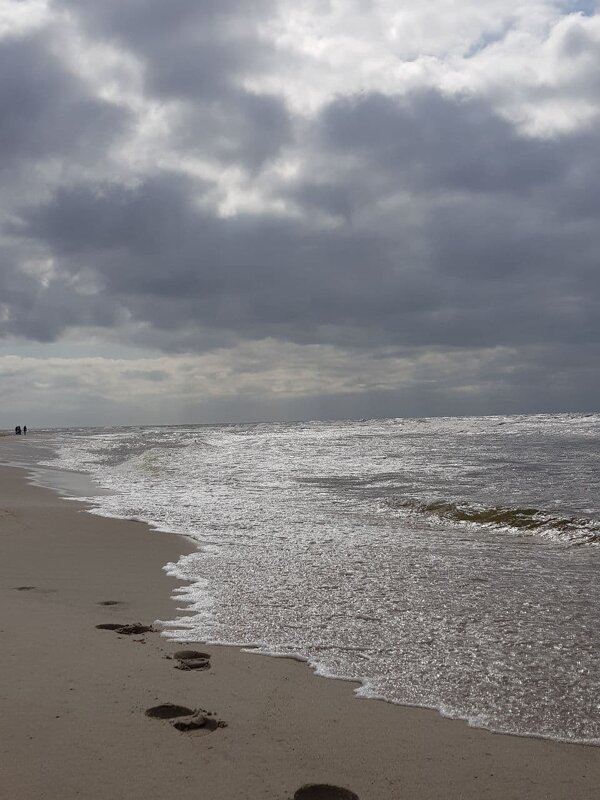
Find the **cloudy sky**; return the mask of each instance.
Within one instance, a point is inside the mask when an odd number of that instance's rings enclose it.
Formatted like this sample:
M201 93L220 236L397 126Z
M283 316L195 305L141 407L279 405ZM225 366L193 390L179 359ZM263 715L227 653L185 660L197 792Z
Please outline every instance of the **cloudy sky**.
M600 387L600 4L591 0L123 0L0 0L0 427L84 424L118 424L586 410L597 410Z

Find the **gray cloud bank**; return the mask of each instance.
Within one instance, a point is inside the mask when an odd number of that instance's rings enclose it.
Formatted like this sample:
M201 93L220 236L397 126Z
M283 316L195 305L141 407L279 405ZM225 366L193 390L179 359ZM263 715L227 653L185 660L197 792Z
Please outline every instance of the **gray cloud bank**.
M296 96L284 75L314 67L314 58L281 43L271 30L286 4L227 2L63 2L52 3L37 22L0 38L0 156L2 225L0 287L0 338L53 343L78 331L115 340L150 351L188 359L260 342L264 396L274 387L271 358L287 360L286 348L326 346L329 373L338 362L346 377L340 385L326 381L313 350L310 370L273 399L277 416L347 414L462 413L596 408L598 394L600 213L597 74L600 34L598 20L548 2L553 11L539 46L549 66L565 78L521 89L518 109L509 77L497 76L496 59L514 57L511 35L460 58L462 86L451 92L439 76L397 85L349 77L346 91L326 89L310 111L302 108L302 80ZM252 416L262 403L259 380L246 398L228 400L231 416ZM390 353L413 363L387 385ZM179 405L193 417L193 395ZM434 353L429 369L413 368ZM447 67L457 73L455 54ZM227 367L243 372L243 361Z

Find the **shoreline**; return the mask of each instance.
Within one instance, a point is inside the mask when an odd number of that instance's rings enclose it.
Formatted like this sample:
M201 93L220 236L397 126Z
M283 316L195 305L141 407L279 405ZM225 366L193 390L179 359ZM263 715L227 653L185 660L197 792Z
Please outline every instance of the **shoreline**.
M64 500L53 491L29 483L24 467L0 467L0 727L2 747L0 778L8 793L19 800L64 797L192 798L202 794L224 800L292 799L296 790L306 783L326 783L351 789L361 800L394 800L398 798L595 798L600 780L600 752L593 746L493 733L441 716L438 711L355 697L356 682L318 676L307 663L286 657L256 658L257 653L226 646L198 645L210 655L210 670L179 670L172 654L184 646L155 632L133 637L95 628L97 624L152 622L176 617L176 602L169 597L182 582L166 575L162 566L196 547L182 535L153 532L146 524L85 513L85 503ZM228 727L179 733L167 720L149 719L144 710L168 701L210 711Z

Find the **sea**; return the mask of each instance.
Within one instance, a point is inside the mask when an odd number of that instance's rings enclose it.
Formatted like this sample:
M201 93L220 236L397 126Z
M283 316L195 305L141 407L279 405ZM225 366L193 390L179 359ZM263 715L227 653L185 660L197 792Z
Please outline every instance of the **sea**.
M146 521L157 531L175 532L193 539L198 549L164 568L184 582L178 593L179 616L164 623L165 635L181 641L233 644L266 654L301 657L322 675L358 681L357 695L425 707L494 731L599 745L600 737L600 414L541 415L392 419L49 430L33 436L41 474L87 473L92 514Z

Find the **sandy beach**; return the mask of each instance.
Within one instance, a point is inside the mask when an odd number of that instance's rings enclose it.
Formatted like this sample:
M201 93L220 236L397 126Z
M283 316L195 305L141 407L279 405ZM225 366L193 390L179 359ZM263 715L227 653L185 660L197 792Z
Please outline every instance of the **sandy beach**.
M254 655L232 648L198 645L197 669L184 669L174 654L191 646L168 641L159 632L99 629L97 625L144 624L175 618L177 605L170 597L176 584L161 568L194 546L182 537L154 532L141 523L107 519L85 513L85 504L63 500L52 491L30 485L25 469L1 467L0 472L0 777L3 795L17 800L125 798L129 800L206 797L215 800L290 800L306 784L342 786L362 800L501 798L505 800L593 800L600 786L600 752L599 748L494 734L440 716L437 712L354 698L352 683L319 678L303 663ZM190 712L178 718L151 718L146 710L167 703L185 706ZM305 800L352 798L352 794L315 789L296 795ZM178 731L172 723L177 721L198 726L194 730Z

